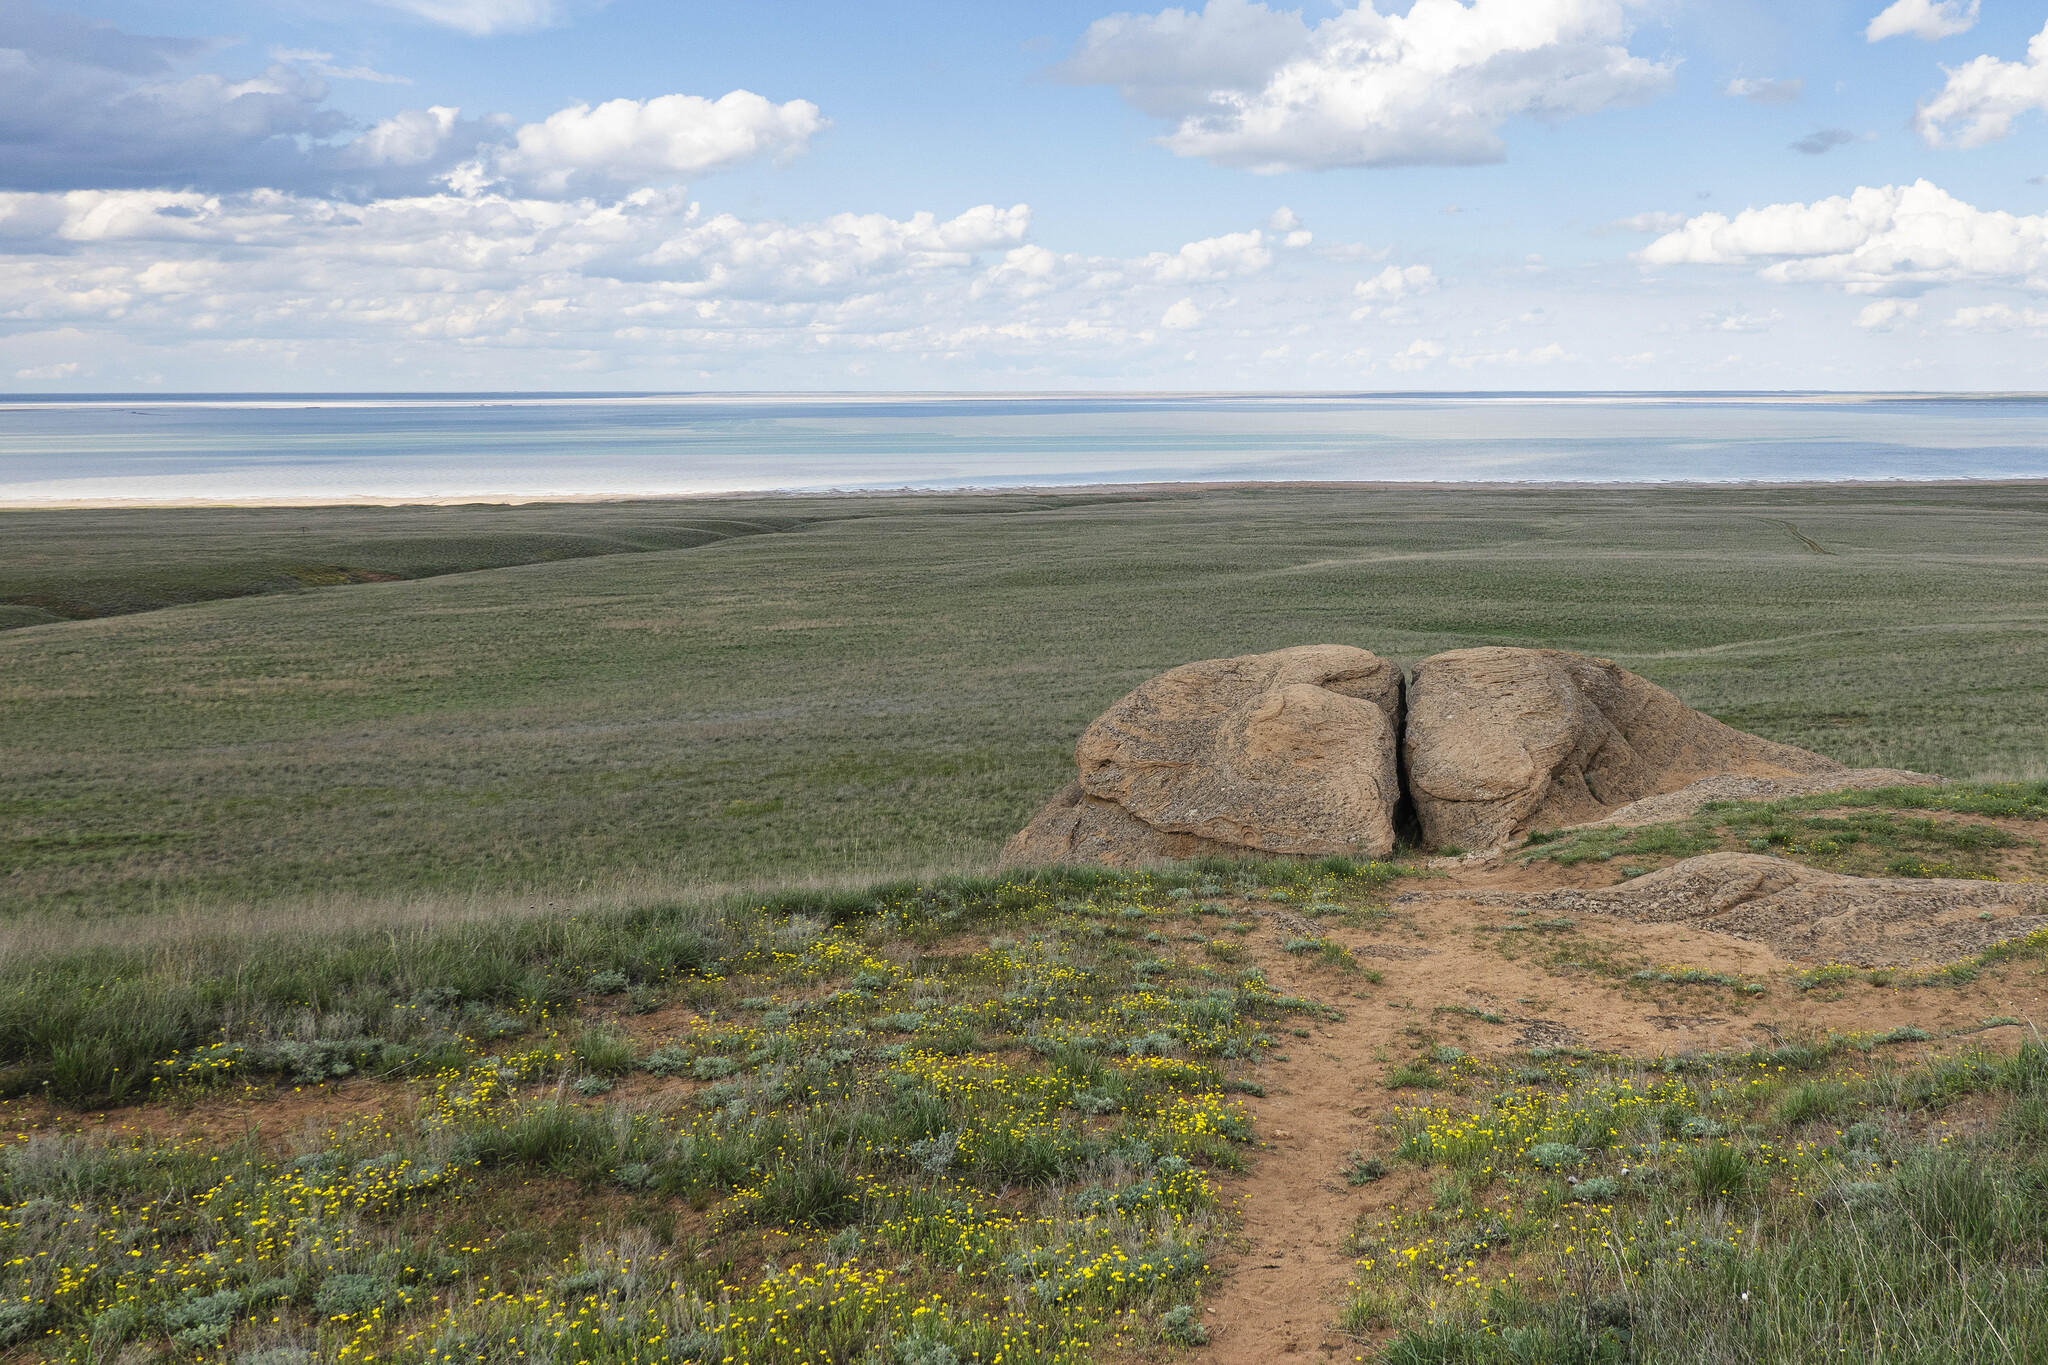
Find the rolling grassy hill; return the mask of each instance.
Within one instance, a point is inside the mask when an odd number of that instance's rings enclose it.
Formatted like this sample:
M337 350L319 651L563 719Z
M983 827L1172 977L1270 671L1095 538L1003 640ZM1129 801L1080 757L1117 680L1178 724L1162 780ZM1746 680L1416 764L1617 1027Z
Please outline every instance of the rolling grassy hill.
M572 898L605 887L783 879L983 864L1064 776L1073 739L1092 716L1148 674L1190 659L1336 640L1403 659L1479 643L1553 646L1609 655L1734 725L1844 759L1978 777L2040 777L2048 692L2048 488L1968 487L1644 490L1189 490L1141 500L1019 495L758 500L526 509L306 510L253 514L261 555L233 549L234 512L43 513L8 524L15 587L30 564L51 597L146 603L268 564L320 564L415 575L511 557L535 562L57 622L0 633L0 896L8 914L83 917L413 896ZM322 541L285 559L293 534Z

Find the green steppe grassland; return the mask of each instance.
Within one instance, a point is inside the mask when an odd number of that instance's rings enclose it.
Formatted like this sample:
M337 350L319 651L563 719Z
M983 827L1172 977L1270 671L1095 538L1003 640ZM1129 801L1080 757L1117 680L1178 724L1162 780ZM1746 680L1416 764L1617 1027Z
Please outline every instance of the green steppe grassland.
M1481 643L1605 654L1735 726L1853 762L1944 772L1964 787L1710 813L1649 832L1532 841L1521 862L1562 875L1747 843L1851 873L2033 876L2048 829L2048 487L2017 486L1461 491L1265 488L445 508L1 513L0 787L0 1277L0 1359L88 1362L695 1361L876 1365L1304 1358L1400 1362L2029 1362L2048 1359L2048 1056L2039 1029L2048 935L1918 971L1782 963L1733 943L1663 962L1626 925L1417 916L1405 899L1445 874L1414 849L1385 862L1212 862L1137 872L991 870L999 846L1066 777L1080 728L1140 679L1187 660L1331 640L1402 660ZM1353 1221L1291 1301L1247 1289L1266 1256L1261 1217L1313 1203ZM1491 997L1430 967L1440 955L1485 966ZM1641 1045L1588 1045L1601 1019Z
M0 514L0 600L65 598L113 604L161 600L160 580L243 592L313 563L341 578L576 551L593 557L195 604L0 632L0 885L9 919L57 914L85 923L169 914L432 897L447 903L688 886L980 867L1064 779L1076 735L1144 676L1188 660L1330 640L1406 660L1475 644L1543 645L1608 655L1733 725L1843 759L1982 779L2047 777L2048 487L2008 488L1443 492L1222 491L1137 498L983 496L496 508ZM693 549L625 551L712 533L736 533ZM315 547L298 528L331 516L338 528Z

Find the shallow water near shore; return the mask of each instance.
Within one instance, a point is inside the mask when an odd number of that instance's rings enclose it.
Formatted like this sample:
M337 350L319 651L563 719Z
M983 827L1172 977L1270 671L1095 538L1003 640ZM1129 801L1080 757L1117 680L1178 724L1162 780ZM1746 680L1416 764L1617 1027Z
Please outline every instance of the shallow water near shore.
M0 399L0 505L205 501L288 502L649 496L776 490L1005 487L1177 481L1664 482L2016 479L2048 477L2048 398L2035 396L1690 394L921 396L599 395L390 395L127 395Z

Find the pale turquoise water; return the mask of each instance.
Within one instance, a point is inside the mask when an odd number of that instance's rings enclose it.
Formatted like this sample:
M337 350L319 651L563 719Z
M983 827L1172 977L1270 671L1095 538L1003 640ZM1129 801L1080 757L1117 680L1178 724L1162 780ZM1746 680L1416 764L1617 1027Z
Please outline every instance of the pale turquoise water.
M1191 480L1579 481L1583 482L2048 478L2048 398L1626 395L1073 397L439 396L369 395L0 400L0 503L125 500L527 497L912 487L937 488Z

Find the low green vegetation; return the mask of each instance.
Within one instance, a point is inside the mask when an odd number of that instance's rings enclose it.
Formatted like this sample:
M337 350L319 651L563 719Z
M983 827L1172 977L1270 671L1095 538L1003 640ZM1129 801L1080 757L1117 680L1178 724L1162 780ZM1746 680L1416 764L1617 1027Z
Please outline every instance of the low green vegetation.
M969 876L782 894L769 898L707 897L560 920L533 914L439 928L337 932L302 926L252 938L197 938L172 955L145 948L97 948L0 964L0 1095L49 1091L72 1103L118 1103L142 1097L154 1085L229 1073L312 1082L362 1073L392 1077L428 1075L465 1050L524 1035L601 998L619 1014L643 1013L675 998L699 1003L716 997L715 981L759 956L776 923L793 919L820 925L905 925L897 931L919 939L998 916L1026 916L1061 889L1083 896L1127 882L1120 874L1069 870L1004 878ZM1090 935L1171 959L1180 947L1215 962L1215 944L1194 933L1207 908L1190 893L1221 894L1228 888L1343 887L1354 898L1370 895L1406 870L1397 864L1331 860L1196 864L1156 885L1178 916L1171 938L1141 902L1119 906Z
M1547 1361L1610 1362L2033 1361L2048 1354L2048 1051L2037 1036L2011 1055L1971 1052L1916 1062L1871 1061L1870 1040L1806 1039L1738 1055L1675 1057L1648 1064L1617 1058L1531 1056L1534 1068L1470 1068L1470 1081L1521 1079L1465 1107L1423 1105L1400 1115L1392 1157L1434 1173L1427 1205L1364 1220L1354 1236L1360 1271L1339 1325L1378 1344L1376 1359L1398 1365Z
M1725 973L1713 972L1700 968L1676 965L1669 967L1639 969L1630 976L1631 981L1649 984L1672 985L1697 985L1730 988L1746 995L1762 995L1768 993L1768 987L1761 982L1747 981L1740 977Z
M1347 972L1358 971L1358 965L1351 951L1341 943L1326 936L1289 938L1283 945L1283 951L1300 956L1308 956L1319 965Z
M273 508L109 509L70 511L0 510L0 532L11 548L0 568L0 629L111 616L226 598L303 593L311 589L432 577L508 566L693 547L733 537L795 531L830 515L812 507L790 514L754 506L735 516L716 503L647 500L606 505Z
M2040 780L2048 636L2037 550L2048 492L2018 487L1521 490L1222 489L1151 494L748 499L575 507L0 513L8 554L0 598L49 600L56 615L186 605L0 632L0 909L24 944L153 932L135 921L346 913L395 903L516 908L658 901L707 882L751 885L981 867L1070 773L1073 741L1092 717L1149 674L1194 659L1321 641L1358 644L1403 661L1477 644L1544 645L1611 656L1730 724L1860 765L1888 764L1983 780ZM308 588L289 568L394 573L408 580ZM1815 557L1782 532L1789 519L1836 551ZM244 572L293 590L232 600L189 600L261 589Z
M1546 645L1611 656L1734 725L1846 760L1947 772L1968 783L1705 810L1689 822L1532 841L1525 855L1647 871L1691 851L1759 848L1845 871L1972 876L2031 865L2033 834L1995 827L2048 814L2038 531L2048 492L2016 487L1639 491L1205 490L1170 494L734 500L576 507L0 514L0 756L0 1106L35 1134L0 1151L0 1348L22 1358L292 1365L380 1360L949 1365L1167 1357L1208 1340L1196 1300L1230 1218L1221 1183L1257 1138L1237 1096L1266 1094L1255 1065L1285 1040L1325 1039L1343 1015L1271 987L1258 962L1340 998L1410 1010L1412 1052L1374 1048L1373 1068L1408 1108L1384 1142L1326 1173L1378 1200L1425 1182L1413 1205L1358 1228L1359 1282L1341 1321L1388 1361L2023 1361L2047 1358L2048 1065L2039 1038L2006 1056L1908 1024L1854 1036L1779 1037L1746 1053L1627 1060L1564 1046L1489 1059L1432 1033L1519 1021L1476 1004L1379 1000L1336 928L1423 934L1384 894L1405 865L1211 862L1158 873L984 873L1001 842L1066 778L1080 728L1143 677L1186 660L1334 639L1404 660L1475 643ZM1821 965L1782 982L1643 963L1558 917L1508 913L1486 938L1621 989L1810 1003L1869 986L1956 984L2048 954L2038 934L1931 973ZM1831 547L1815 557L1782 535L1787 516ZM1300 931L1253 938L1268 911ZM1947 1035L2015 1026L1992 1013Z
M322 954L311 939L186 966L177 978L138 960L121 986L104 960L18 976L4 1039L11 1061L78 1100L255 1093L366 1071L390 1081L384 1108L279 1149L245 1137L218 1143L35 1136L0 1153L0 1340L54 1359L102 1360L132 1348L169 1358L366 1361L571 1360L1083 1362L1149 1343L1198 1344L1202 1328L1190 1309L1222 1222L1213 1174L1239 1167L1253 1130L1231 1093L1285 1019L1330 1011L1274 992L1256 969L1219 969L1187 942L1203 896L1286 886L1337 902L1375 895L1398 869L1330 860L1319 865L1201 864L1171 876L1064 873L898 885L699 913L504 927L378 951L365 941ZM92 1003L42 1037L24 1031L94 970L125 995L122 1009ZM636 1034L635 992L694 1005L683 1023ZM142 1015L165 1014L211 1034L167 1049ZM96 1041L87 1065L65 1039Z
M1855 876L1995 878L2003 861L2020 849L2030 864L2040 862L2041 837L2029 838L1981 820L1945 818L1931 812L2048 821L2048 781L2006 783L1959 783L1940 789L1901 787L1763 802L1713 802L1688 819L1633 827L1601 827L1531 835L1523 846L1522 861L1551 861L1565 866L1625 859L1636 864L1675 860L1713 851L1755 851Z

